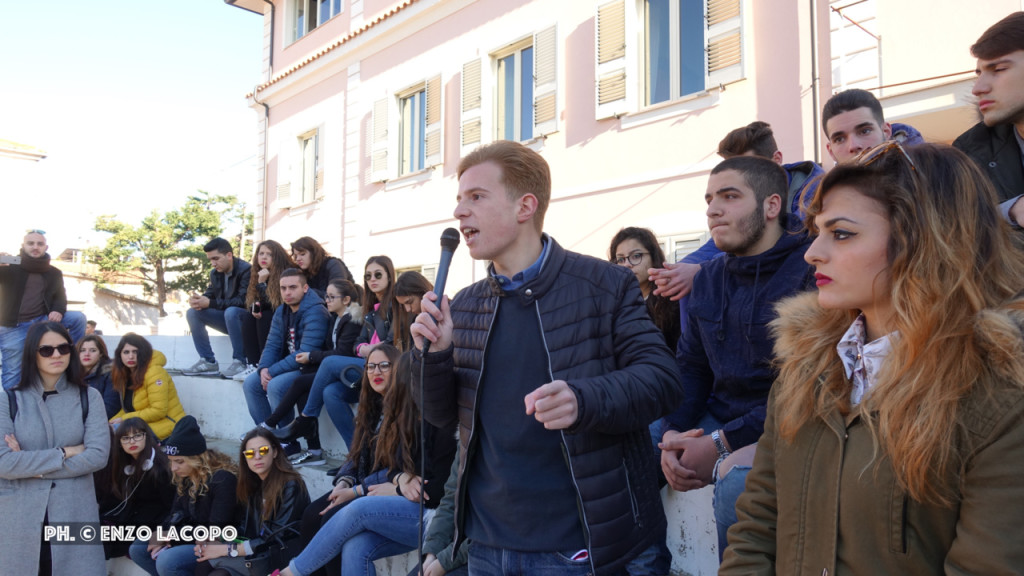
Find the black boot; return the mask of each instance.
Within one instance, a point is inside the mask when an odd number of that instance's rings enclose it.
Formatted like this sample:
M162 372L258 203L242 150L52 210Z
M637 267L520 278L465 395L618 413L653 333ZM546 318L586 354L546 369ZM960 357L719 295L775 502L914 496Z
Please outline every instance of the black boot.
M286 427L274 430L274 435L280 440L286 442L296 441L299 438L306 437L314 433L318 423L317 418L305 416L301 414Z

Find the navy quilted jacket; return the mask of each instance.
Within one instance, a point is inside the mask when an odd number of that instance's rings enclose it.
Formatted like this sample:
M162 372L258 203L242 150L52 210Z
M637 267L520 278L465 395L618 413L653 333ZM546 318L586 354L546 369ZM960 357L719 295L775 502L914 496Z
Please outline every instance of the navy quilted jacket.
M550 378L565 380L578 396L578 421L561 435L574 481L590 557L595 574L621 573L628 561L665 536L666 521L656 478L657 467L647 426L682 401L681 382L672 355L648 315L635 276L628 270L594 258L566 251L550 238L551 246L539 276L507 296L490 277L461 290L451 303L455 328L453 347L426 355L425 361L414 353L414 385L418 399L421 385L425 394L424 417L438 428L458 419L460 425L459 468L455 511L457 543L464 539L465 495L464 474L476 448L473 430L477 392L490 325L503 298L518 298L537 309L550 362ZM419 382L419 362L424 361L424 382Z

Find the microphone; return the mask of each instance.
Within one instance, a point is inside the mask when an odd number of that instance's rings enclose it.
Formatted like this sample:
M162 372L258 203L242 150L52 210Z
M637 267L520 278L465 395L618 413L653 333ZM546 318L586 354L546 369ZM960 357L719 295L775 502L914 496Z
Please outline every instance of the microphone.
M449 268L453 254L460 242L460 236L458 231L454 228L446 228L440 238L441 249L442 248L440 261L435 278L434 291L438 297L437 304L439 308L441 304L441 298L443 295Z

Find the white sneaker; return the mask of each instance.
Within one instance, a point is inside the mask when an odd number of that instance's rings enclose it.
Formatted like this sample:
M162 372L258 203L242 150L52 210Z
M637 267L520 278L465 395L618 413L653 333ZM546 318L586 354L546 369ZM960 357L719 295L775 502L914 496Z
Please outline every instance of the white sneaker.
M208 362L204 359L200 358L197 362L190 367L182 370L182 374L186 376L206 376L219 374L219 366L215 363Z
M223 376L228 377L234 381L242 382L251 374L257 372L257 366L247 365L229 377L226 370Z

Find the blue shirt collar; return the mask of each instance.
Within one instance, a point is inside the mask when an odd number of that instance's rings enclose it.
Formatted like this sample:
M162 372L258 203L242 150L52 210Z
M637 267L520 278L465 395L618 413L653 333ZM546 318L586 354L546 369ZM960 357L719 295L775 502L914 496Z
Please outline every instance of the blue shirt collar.
M550 244L546 234L543 234L541 238L542 244L542 250L537 260L527 268L517 273L511 278L496 273L492 263L489 267L489 273L498 283L504 292L512 292L517 290L528 282L534 279L539 275L545 260L547 256Z

